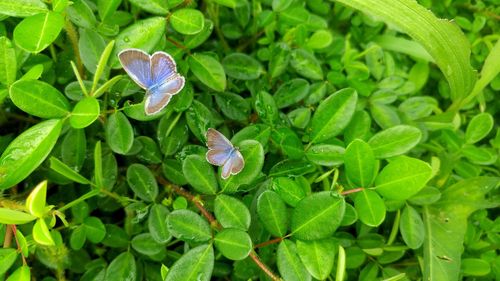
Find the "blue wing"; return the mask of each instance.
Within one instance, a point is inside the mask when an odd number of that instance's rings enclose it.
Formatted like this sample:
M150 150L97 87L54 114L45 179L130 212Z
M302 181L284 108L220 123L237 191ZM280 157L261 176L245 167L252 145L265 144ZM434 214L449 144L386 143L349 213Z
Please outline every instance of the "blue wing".
M222 167L221 176L224 180L228 178L231 175L235 175L239 173L244 167L245 164L244 159L242 155L237 149L233 149L230 154L230 155L228 159Z
M159 85L155 85L148 90L145 100L145 111L147 115L155 114L161 110L170 102L171 96L177 94L183 87L185 83L184 77L183 77L178 74L174 74L170 79Z
M119 59L124 69L127 73L142 89L147 89L154 85L151 71L150 56L146 53L141 50L137 49L125 49L118 54Z
M151 68L152 78L153 84L159 85L164 83L164 81L169 80L173 75L177 74L176 64L172 57L168 54L164 52L159 51L154 53L151 57Z

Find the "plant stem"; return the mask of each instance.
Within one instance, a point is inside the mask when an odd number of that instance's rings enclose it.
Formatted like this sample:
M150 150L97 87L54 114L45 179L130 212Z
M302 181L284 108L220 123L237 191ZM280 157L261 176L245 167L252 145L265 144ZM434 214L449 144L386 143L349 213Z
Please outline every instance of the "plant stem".
M158 182L177 194L184 197L193 203L202 214L209 222L211 226L217 229L222 229L222 227L216 220L213 215L209 212L207 210L203 205L202 201L200 199L181 187L180 187L169 182L165 179L163 177L157 176ZM259 258L257 254L253 250L249 255L259 268L265 273L273 280L278 281L282 279L273 273Z
M254 249L256 248L260 248L273 244L281 242L284 239L281 237L280 237L273 239L256 245L255 244Z
M58 209L58 211L63 212L68 209L80 203L81 202L97 195L100 193L98 189L92 189L92 190L83 195L76 199L70 202L62 207Z
M6 230L5 236L4 237L3 248L9 248L11 244L13 235L11 225L7 225Z
M84 75L84 70L82 61L79 53L78 40L78 35L76 30L74 26L69 19L66 19L65 24L65 29L67 33L68 37L73 49L76 60L78 71L81 77L85 76Z

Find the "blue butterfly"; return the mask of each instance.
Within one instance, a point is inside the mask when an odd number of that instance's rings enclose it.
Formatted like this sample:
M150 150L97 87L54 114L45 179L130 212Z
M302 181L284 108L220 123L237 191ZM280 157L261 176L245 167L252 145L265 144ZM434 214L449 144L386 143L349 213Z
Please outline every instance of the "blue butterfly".
M244 159L241 153L238 148L233 146L231 142L222 134L215 129L209 128L206 134L207 144L209 150L206 154L206 160L210 163L217 166L222 166L221 177L225 180L231 175L236 175L243 169L245 164Z
M124 69L131 78L142 88L146 90L145 103L145 114L150 115L155 114L164 108L169 102L172 96L178 93L184 87L185 81L184 77L177 73L176 64L172 57L168 54L160 51L155 53L151 56L143 51L138 49L125 49L117 55Z

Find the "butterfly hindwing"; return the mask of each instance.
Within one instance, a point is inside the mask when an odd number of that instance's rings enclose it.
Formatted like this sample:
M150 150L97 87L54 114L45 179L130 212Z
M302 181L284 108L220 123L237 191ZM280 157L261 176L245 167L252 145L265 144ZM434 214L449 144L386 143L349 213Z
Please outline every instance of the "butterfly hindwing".
M151 74L150 56L146 53L138 49L127 49L122 51L118 55L119 59L124 69L131 78L142 88L146 90L153 85L153 78Z
M207 145L209 150L206 155L207 161L213 165L222 166L221 178L226 179L231 175L234 175L238 173L243 169L244 165L244 160L242 155L237 148L235 148L229 140L222 134L215 129L209 128L206 133Z
M244 165L244 161L243 157L240 152L236 149L234 149L230 154L229 158L223 166L222 169L221 176L223 179L227 179L230 175L235 175L237 174L243 169Z

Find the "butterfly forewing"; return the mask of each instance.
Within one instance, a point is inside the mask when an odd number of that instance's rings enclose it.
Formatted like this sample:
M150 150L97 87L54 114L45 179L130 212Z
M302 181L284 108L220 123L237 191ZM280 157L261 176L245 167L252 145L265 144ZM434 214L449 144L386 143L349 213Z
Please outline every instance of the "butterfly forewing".
M221 166L225 164L229 158L230 157L231 149L227 150L221 150L215 149L217 150L209 150L206 155L206 158L208 162L212 164L217 166Z
M151 57L151 70L153 83L158 85L164 83L164 81L170 80L169 78L177 73L176 64L171 56L164 52L155 52Z
M138 85L144 89L147 89L153 85L153 78L151 74L150 56L146 53L140 50L136 49L127 49L122 51L118 55L119 59L124 69L127 73Z
M217 150L221 150L225 151L229 148L234 148L234 147L230 141L222 134L216 130L211 128L209 128L206 133L207 145L209 149Z

